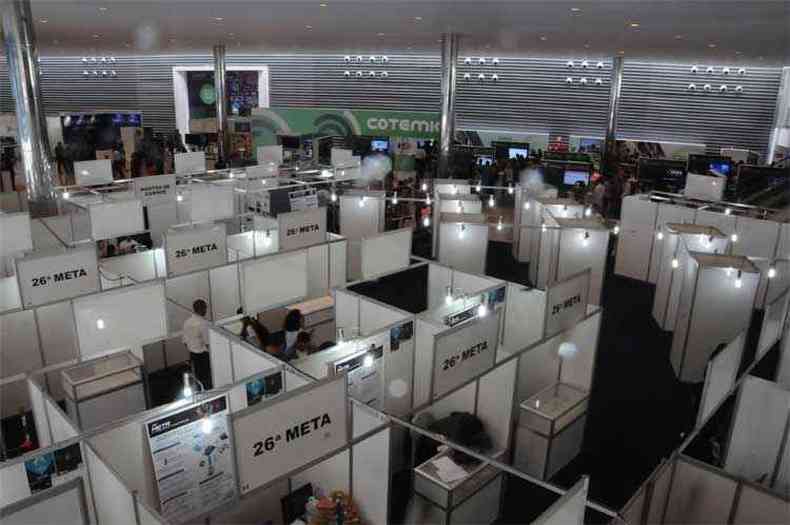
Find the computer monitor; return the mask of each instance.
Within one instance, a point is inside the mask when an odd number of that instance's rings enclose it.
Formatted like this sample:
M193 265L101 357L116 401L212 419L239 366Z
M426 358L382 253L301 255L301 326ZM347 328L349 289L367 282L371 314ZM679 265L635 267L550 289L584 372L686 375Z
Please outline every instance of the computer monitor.
M583 171L570 169L566 169L563 175L563 184L567 186L572 186L579 182L580 182L586 185L589 184L589 179L590 175L588 171Z
M492 156L484 155L477 155L476 158L477 165L482 166L491 166L493 163L493 158Z
M388 139L375 139L370 141L370 147L371 151L376 152L388 152L390 144Z
M644 157L639 159L637 175L641 186L645 186L645 189L672 193L681 193L685 187L686 179L686 165L685 161L664 159L652 159Z
M292 135L279 135L280 144L282 145L283 149L287 149L296 150L300 148L300 137Z
M514 159L518 157L521 157L525 159L529 158L529 147L510 147L508 150L508 159Z

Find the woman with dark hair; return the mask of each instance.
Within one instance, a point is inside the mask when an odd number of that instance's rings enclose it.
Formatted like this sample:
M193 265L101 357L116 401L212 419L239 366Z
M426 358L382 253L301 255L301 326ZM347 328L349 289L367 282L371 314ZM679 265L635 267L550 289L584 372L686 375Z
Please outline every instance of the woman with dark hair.
M289 311L285 318L283 328L285 336L285 349L287 353L295 344L302 326L302 314L300 310L296 309Z
M255 318L250 316L245 316L241 319L242 327L239 335L241 339L250 343L261 349L265 349L270 338L270 334L266 327ZM237 314L243 314L242 308L238 308ZM253 334L249 334L251 330Z

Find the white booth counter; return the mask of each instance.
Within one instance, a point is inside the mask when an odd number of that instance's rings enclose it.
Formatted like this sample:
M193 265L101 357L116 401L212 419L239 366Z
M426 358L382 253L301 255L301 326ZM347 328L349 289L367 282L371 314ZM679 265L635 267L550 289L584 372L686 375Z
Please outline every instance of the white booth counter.
M502 472L494 466L477 461L467 464L459 464L453 460L449 450L443 450L414 469L414 490L428 506L424 511L424 523L461 524L492 524L499 516L501 498L504 487L504 477ZM504 457L504 451L498 451L489 456L498 461Z
M589 393L582 389L566 383L556 383L537 393L520 404L519 426L517 431L515 465L524 472L540 479L549 479L572 460L581 450L585 425Z
M670 358L677 378L686 382L699 382L704 380L705 372L710 357L719 345L730 341L749 325L760 280L760 271L748 258L741 256L716 255L691 252L688 264L680 270L682 274L678 276L683 282L677 309L677 318Z
M682 275L682 270L688 264L689 252L720 254L726 253L729 245L729 238L715 227L676 223L667 223L662 230L664 237L661 247L662 252L659 261L659 270L654 297L653 312L653 317L662 329L670 331L674 330L678 303L682 287L683 279L677 276Z
M144 363L128 350L87 361L61 371L62 382L66 397L66 407L68 415L74 419L82 430L89 430L110 422L144 411L147 407L147 390Z

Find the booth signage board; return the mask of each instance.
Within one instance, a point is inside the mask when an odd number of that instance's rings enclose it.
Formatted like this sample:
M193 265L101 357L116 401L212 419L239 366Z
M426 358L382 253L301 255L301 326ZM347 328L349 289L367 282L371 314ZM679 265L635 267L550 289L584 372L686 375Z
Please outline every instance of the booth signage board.
M499 315L489 314L488 317L482 318L456 329L445 335L440 334L436 335L433 378L433 398L437 398L478 376L494 366L496 354L499 323Z
M348 387L348 392L351 397L376 409L381 409L383 401L383 374L385 346L389 341L389 333L372 341L365 341L362 345L368 345L366 349L333 363L333 374L347 373ZM368 356L372 357L372 363L366 366L365 361Z
M205 152L192 152L190 153L178 153L174 155L175 169L176 174L192 174L206 172L206 165Z
M226 235L225 229L221 224L180 230L170 230L164 234L164 242L168 275L172 276L226 264L227 260Z
M134 188L135 196L141 200L144 205L167 202L173 204L176 200L176 179L175 175L162 175L158 176L151 176L134 178Z
M327 225L327 208L321 207L286 213L281 213L277 216L279 237L279 244L280 250L285 251L315 245L326 241Z
M292 211L299 211L318 207L318 199L316 190L313 188L309 188L305 189L292 191L288 193L290 206Z
M278 144L278 135L293 135L312 134L316 136L329 135L357 135L438 139L440 131L440 114L436 112L374 110L355 110L312 108L257 108L252 110L252 128L256 147Z
M90 293L100 291L100 284L97 253L95 248L91 247L71 250L65 252L41 255L35 254L16 261L22 305L26 308L71 298Z
M544 325L544 337L549 337L573 326L585 316L590 283L590 273L588 269L566 280L549 286L546 294L547 298Z
M241 493L245 494L345 446L349 440L346 374L306 386L259 405L247 409L234 415L233 423Z
M146 422L145 427L155 474L162 515L171 523L183 523L194 519L212 510L235 500L237 496L233 451L233 443L230 437L227 396L222 396Z
M90 161L83 161L75 162L73 167L76 185L81 186L88 186L108 184L112 184L113 180L112 167L112 160L92 160Z

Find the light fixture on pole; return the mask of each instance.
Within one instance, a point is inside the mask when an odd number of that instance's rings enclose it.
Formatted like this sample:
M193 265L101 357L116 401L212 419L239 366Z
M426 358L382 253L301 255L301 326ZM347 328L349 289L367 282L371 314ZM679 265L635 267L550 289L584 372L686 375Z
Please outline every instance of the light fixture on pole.
M445 304L449 305L453 302L454 298L453 299L452 287L448 285L446 288L445 300Z
M398 204L398 200L397 191L395 192L394 193L391 201L393 205L397 205Z
M777 273L776 266L775 268L775 263L771 263L768 270L767 275L768 279L772 279L776 277Z
M514 188L512 184L509 184L508 187L508 194L512 195L514 192Z
M489 207L494 207L495 205L495 201L494 196L492 193L489 198L488 203Z
M481 297L481 302L477 309L477 316L481 318L486 317L488 313L488 309L486 296L484 293Z
M503 217L501 216L499 216L496 229L498 230L496 231L502 231L503 229Z
M739 269L735 280L734 283L735 288L739 289L742 288L743 283L742 280L742 271L740 270Z
M672 269L677 269L679 266L679 262L677 258L678 257L673 257L671 264Z

